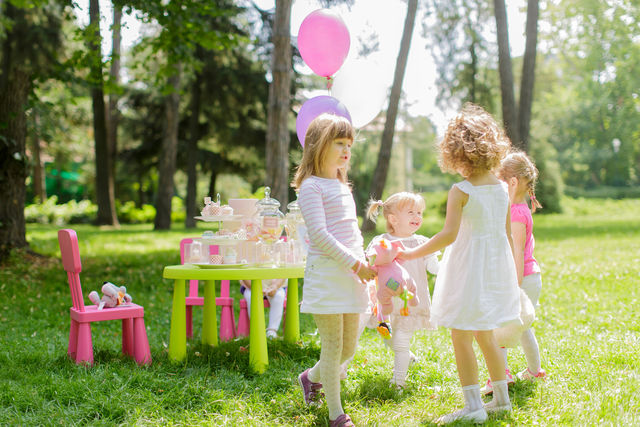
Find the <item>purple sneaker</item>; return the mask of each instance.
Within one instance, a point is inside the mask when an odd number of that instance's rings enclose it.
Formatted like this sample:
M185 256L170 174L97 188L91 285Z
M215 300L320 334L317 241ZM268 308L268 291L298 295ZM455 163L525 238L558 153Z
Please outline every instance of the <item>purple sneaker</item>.
M322 384L313 382L308 378L309 368L302 373L298 377L298 381L302 389L304 398L305 404L310 405L316 405L319 403L319 399L324 395L318 391L322 388Z
M330 427L355 427L355 425L347 414L341 414L339 417L334 420L330 420Z

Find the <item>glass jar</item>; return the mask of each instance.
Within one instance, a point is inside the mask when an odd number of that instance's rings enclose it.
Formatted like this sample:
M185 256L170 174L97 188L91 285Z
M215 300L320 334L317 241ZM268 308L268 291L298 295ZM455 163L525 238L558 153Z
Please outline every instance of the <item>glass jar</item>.
M258 264L273 266L279 265L275 256L274 245L281 237L285 222L284 214L279 210L280 202L270 197L270 187L265 187L265 197L256 203L257 211L254 218L254 222L257 233L258 241L256 248Z
M256 217L256 222L258 230L258 238L260 242L267 244L272 244L279 240L284 227L284 214L279 210L280 202L275 199L270 197L270 187L265 187L265 197L256 203L257 210Z
M285 224L287 236L288 252L287 263L294 264L302 264L306 262L307 244L307 239L306 226L297 199L287 205L288 212L287 212Z

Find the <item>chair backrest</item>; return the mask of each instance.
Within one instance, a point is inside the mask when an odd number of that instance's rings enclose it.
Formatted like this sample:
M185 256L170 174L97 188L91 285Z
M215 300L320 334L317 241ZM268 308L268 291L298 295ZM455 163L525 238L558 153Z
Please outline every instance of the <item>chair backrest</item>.
M75 231L71 229L62 229L58 231L58 238L63 266L67 274L72 298L73 306L76 310L84 311L85 309L79 274L82 269L79 252L77 235Z

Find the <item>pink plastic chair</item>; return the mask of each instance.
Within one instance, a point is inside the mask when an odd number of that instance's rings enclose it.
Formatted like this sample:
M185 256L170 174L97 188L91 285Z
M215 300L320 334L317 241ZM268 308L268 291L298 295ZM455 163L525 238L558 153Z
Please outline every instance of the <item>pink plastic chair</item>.
M77 364L87 363L93 366L93 348L91 330L91 322L110 320L122 320L122 353L133 357L139 365L147 365L151 363L151 356L144 321L144 308L136 304L98 310L96 305L85 306L79 274L82 269L76 232L71 229L63 229L58 231L58 237L62 261L64 268L67 273L73 305L70 309L71 324L69 337L68 354Z
M216 305L221 307L221 316L219 337L221 341L228 341L236 337L236 330L234 310L234 299L229 296L230 280L223 280L221 283L221 296L216 298ZM193 306L204 306L204 298L198 295L198 280L189 280L189 292L186 298L186 332L187 338L193 338L193 314L192 310ZM181 264L185 264L185 245L193 242L193 238L183 238L180 243L180 254ZM214 254L218 252L218 246L210 246L210 253Z

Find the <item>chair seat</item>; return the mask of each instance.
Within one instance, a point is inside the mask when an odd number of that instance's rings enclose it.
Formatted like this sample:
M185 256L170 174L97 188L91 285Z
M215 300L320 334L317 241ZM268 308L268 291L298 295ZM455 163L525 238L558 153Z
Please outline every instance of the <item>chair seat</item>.
M126 319L144 316L144 309L141 305L134 304L124 305L111 308L103 308L103 310L98 310L98 306L94 305L86 306L84 312L79 311L72 307L70 309L71 318L76 321L82 323L109 320Z

